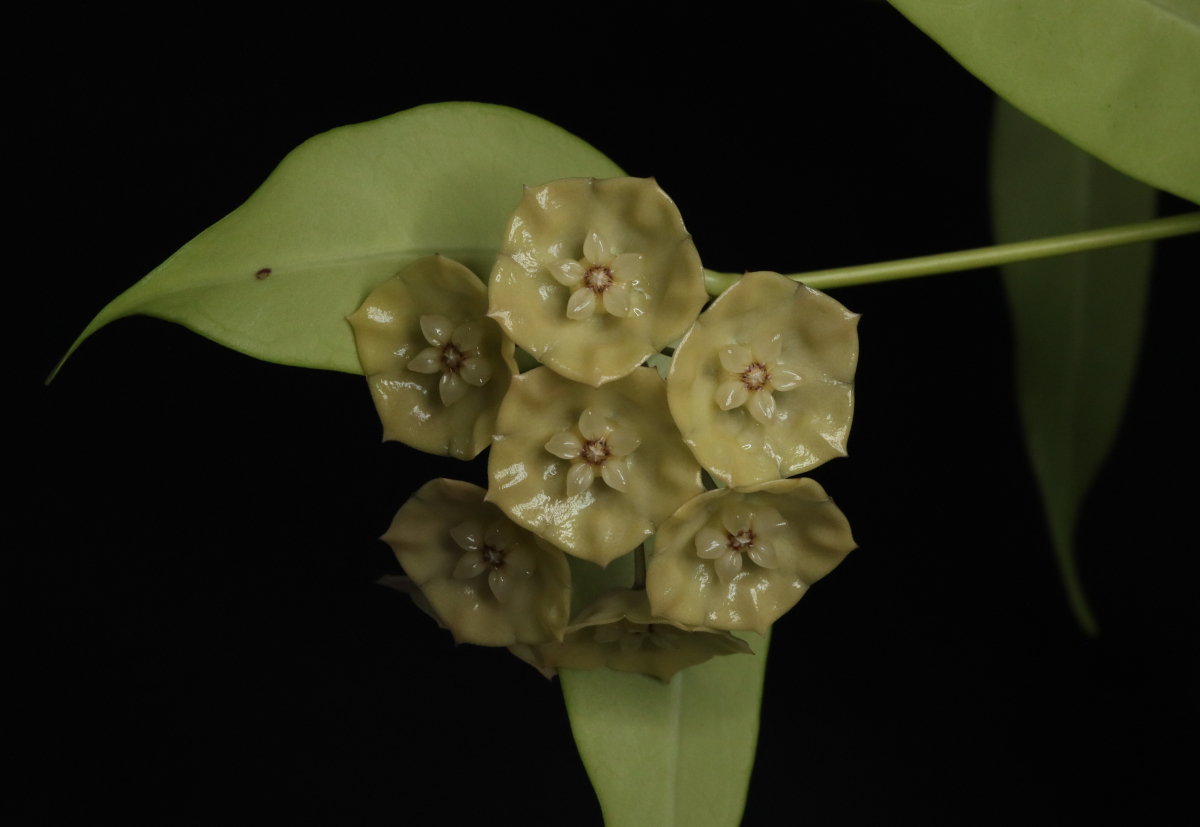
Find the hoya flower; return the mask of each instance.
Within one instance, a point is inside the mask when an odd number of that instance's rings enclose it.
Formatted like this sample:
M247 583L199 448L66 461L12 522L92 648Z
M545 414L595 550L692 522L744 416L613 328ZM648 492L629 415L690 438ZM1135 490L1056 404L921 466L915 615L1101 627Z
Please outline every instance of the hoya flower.
M383 540L391 546L399 562L430 607L429 613L453 633L456 642L493 646L532 645L560 639L570 614L570 572L564 554L508 521L497 507L484 501L485 490L468 483L438 478L425 485L400 508Z
M521 347L562 376L597 387L626 375L685 332L707 301L700 258L676 206L652 179L623 178L611 179L573 178L527 188L510 219L489 283L490 314Z
M599 388L573 382L542 366L515 378L500 410L488 465L488 500L498 505L513 521L567 552L603 566L636 548L684 502L703 492L699 465L676 430L666 403L666 385L653 368L642 368Z
M598 410L588 408L580 415L577 428L562 431L550 439L545 446L548 452L572 463L568 472L566 491L568 497L573 497L589 489L598 474L611 489L624 492L627 488L628 470L627 458L640 444L640 438L631 427L613 427Z
M562 642L537 647L540 663L549 668L595 669L604 666L617 670L644 673L668 682L680 669L704 662L715 656L751 652L749 644L731 634L697 626L690 626L652 615L645 591L620 588L606 592L575 618L567 629Z
M765 635L769 626L796 603L812 584L830 572L855 546L847 519L815 481L803 478L773 481L741 490L727 488L708 492L686 503L659 528L653 552L647 563L646 590L653 613L678 623L729 630L753 630Z
M743 559L747 558L757 566L764 569L777 569L779 564L773 541L781 531L787 528L787 523L776 509L768 505L753 507L742 501L729 501L722 508L720 525L705 525L695 536L696 553L699 558L712 560L721 585L728 585L743 569Z
M730 486L742 487L792 476L837 456L844 456L853 413L853 381L858 357L857 316L826 295L772 272L748 273L713 302L690 329L674 353L668 375L668 397L673 416L685 440L705 469Z
M498 407L517 368L514 357L515 345L487 315L486 286L466 267L442 256L430 256L415 261L372 292L357 311L348 318L354 331L359 355L387 440L396 440L427 452L470 460L490 444Z

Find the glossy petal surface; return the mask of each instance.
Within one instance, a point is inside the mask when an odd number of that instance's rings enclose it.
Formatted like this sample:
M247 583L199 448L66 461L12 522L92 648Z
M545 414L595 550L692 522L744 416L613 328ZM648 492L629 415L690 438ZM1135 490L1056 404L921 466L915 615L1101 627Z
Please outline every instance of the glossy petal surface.
M437 478L424 486L400 508L383 540L391 546L401 566L426 597L439 618L453 633L456 641L491 646L508 646L516 643L537 644L560 639L568 619L570 596L570 573L564 554L538 543L530 533L513 526L509 550L518 549L537 558L532 576L485 577L462 579L454 575L465 553L453 535L452 530L470 520L475 525L490 525L505 519L499 509L484 501L485 490L465 482ZM504 604L496 599L495 589L506 596Z
M685 332L707 300L699 256L674 203L651 179L602 179L574 178L527 188L509 223L490 281L490 313L516 342L545 365L571 379L597 386L626 375ZM625 266L633 277L619 282L628 294L629 310L626 317L592 311L585 319L582 315L583 298L572 298L572 287L563 286L547 266L563 259L583 259L587 251L605 256L617 253L617 278ZM638 254L643 258L640 272L627 264L621 255ZM599 244L591 237L594 232L603 237ZM572 303L572 317L568 319L568 302Z
M464 266L439 255L418 260L375 289L359 309L349 317L359 349L361 362L387 439L399 441L424 451L470 460L490 444L499 405L517 369L513 344L486 314L486 287ZM438 324L450 328L445 340L467 323L478 325L483 357L488 360L491 377L481 388L459 379L449 391L450 405L443 399L441 368L426 363L438 358L437 350L430 348L421 318L441 317L448 322L428 324L437 336L443 335ZM472 369L471 375L478 378L478 369Z
M836 456L844 456L853 412L853 379L858 357L857 316L824 294L773 273L748 273L705 310L674 353L668 378L668 392L672 413L689 446L709 473L730 485L741 487L792 476ZM723 364L730 344L757 352L771 348L771 340L781 332L780 363L803 378L793 389L771 393L774 416L764 424L748 409L757 403L749 398L742 407L729 398L730 409L724 411L717 401L735 393L730 372ZM768 410L763 399L756 410L763 420Z
M829 573L855 546L846 518L816 482L805 478L773 481L742 490L728 488L710 491L688 502L660 527L647 568L646 589L654 614L685 624L732 630L754 630L764 635L771 623L792 607L815 581ZM722 558L704 559L697 554L697 535L707 540L706 529L721 527L729 505L751 510L775 509L788 524L770 536L769 544L778 566L766 569L742 558L740 572ZM726 576L720 579L718 565L726 566Z
M514 521L565 551L603 565L633 550L682 504L703 491L699 466L676 430L665 401L665 385L653 368L641 368L624 378L596 388L567 380L544 366L516 377L499 415L495 440L489 458L489 501L497 503ZM591 434L629 428L639 434L655 434L626 456L626 490L622 493L604 484L592 485L583 493L573 497L566 488L573 473L571 462L546 451L546 443L556 435L579 426L581 414L590 409L596 417L584 421Z

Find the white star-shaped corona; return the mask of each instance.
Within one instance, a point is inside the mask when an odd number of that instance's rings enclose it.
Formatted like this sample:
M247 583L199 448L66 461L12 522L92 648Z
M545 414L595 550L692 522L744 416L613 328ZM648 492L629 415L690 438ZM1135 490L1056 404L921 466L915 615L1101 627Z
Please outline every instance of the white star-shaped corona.
M579 260L559 259L547 265L554 278L561 284L574 289L567 303L566 316L574 320L586 320L596 314L607 313L617 317L629 316L632 307L629 285L637 282L642 270L643 256L635 253L614 254L610 245L598 232L592 231L583 244L584 258Z

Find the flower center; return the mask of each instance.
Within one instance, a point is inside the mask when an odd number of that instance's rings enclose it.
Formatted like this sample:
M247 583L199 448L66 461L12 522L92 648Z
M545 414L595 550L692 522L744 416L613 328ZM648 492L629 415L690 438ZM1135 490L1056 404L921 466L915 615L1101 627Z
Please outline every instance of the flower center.
M768 369L765 364L758 362L753 362L739 375L747 390L752 391L758 391L764 388L770 377Z
M728 546L735 552L741 553L752 547L755 538L755 534L750 528L737 533L728 535Z
M612 271L608 268L600 265L596 265L586 269L583 279L583 286L594 291L598 294L602 293L614 283Z
M499 568L503 566L506 554L504 550L495 548L485 544L481 551L482 556L485 562L494 568Z
M459 350L454 344L446 344L442 350L441 363L444 370L451 373L457 373L461 368L463 363L468 358L468 351Z
M610 451L604 438L592 440L586 440L581 451L581 455L585 462L591 465L599 466L604 464L610 455Z

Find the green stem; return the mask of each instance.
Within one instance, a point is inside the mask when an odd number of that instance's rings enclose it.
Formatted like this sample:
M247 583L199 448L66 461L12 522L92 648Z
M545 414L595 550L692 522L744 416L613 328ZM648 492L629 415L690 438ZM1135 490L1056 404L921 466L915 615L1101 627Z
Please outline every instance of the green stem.
M1068 254L1200 232L1200 211L1184 215L1054 237L894 261L793 274L788 276L818 290L866 284L989 267L1027 260ZM739 276L705 270L706 289L712 295L718 295L738 280Z

